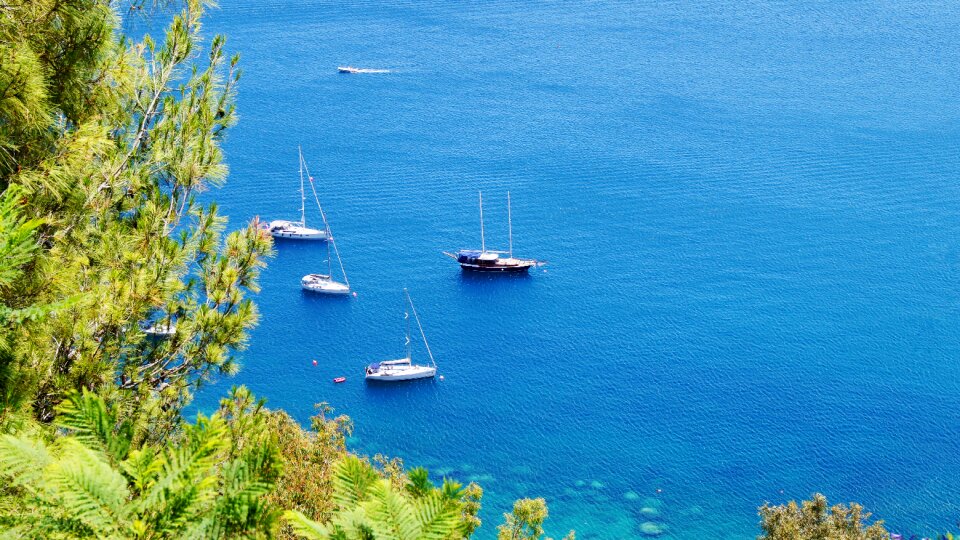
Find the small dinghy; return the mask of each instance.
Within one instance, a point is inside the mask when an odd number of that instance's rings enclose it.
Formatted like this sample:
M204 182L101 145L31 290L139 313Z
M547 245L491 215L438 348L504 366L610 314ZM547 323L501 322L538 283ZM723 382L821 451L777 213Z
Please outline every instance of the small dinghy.
M333 379L334 384L335 383L342 383L346 381L346 377L337 377Z

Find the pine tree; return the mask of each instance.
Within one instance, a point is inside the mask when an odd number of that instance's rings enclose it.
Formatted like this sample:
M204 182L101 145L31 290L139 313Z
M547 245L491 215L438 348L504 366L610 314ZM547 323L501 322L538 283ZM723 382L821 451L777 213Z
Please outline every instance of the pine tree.
M0 188L18 190L21 215L35 217L37 250L20 268L16 286L0 286L0 306L59 305L42 319L3 328L1 370L19 373L17 381L0 377L5 408L31 404L38 420L52 421L56 405L72 391L87 387L122 405L127 414L151 419L153 426L144 435L155 440L175 430L178 412L190 399L193 391L213 374L236 372L235 351L242 349L258 314L247 294L257 291L257 276L272 245L253 223L224 237L225 222L213 205L199 205L196 195L223 182L227 173L220 147L226 129L235 122L233 95L239 75L236 56L227 58L224 37L216 36L204 50L200 33L205 1L185 0L159 42L148 36L136 44L117 36L117 16L108 0L40 0L7 4L0 14ZM144 325L160 320L177 326L173 337L159 341L143 333Z

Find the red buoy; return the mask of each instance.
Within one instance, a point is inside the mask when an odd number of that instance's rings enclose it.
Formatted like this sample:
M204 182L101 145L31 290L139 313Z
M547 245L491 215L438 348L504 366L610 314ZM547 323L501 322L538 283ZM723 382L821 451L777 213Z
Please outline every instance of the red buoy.
M312 363L315 366L319 365L318 364L317 360L313 360Z

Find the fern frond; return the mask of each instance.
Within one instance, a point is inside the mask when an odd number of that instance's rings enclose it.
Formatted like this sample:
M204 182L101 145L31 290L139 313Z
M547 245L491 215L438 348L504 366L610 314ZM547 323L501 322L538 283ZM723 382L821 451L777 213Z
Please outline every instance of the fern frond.
M61 439L64 458L50 465L45 476L51 491L71 517L87 526L100 538L119 537L127 516L126 501L129 495L125 478L108 464L102 455L86 447L73 439Z
M56 422L57 426L67 430L89 448L98 450L118 462L125 458L130 445L128 430L121 430L115 434L116 418L102 397L83 389L82 393L74 391L57 407L58 415Z
M460 519L460 511L459 504L454 500L447 498L439 491L434 491L414 501L416 513L420 528L419 540L443 540L450 537L458 528Z
M367 500L370 488L376 484L379 478L374 469L367 463L353 455L349 455L337 464L334 480L334 500L342 508L352 508Z
M24 438L15 437L11 435L2 435L0 439L0 474L10 478L15 485L37 486L45 468L52 462L52 458L47 448L42 442Z
M420 528L415 507L401 494L396 492L391 486L388 480L380 479L370 490L370 500L364 506L372 528L378 540L419 540Z
M150 506L165 501L168 493L172 492L175 488L184 486L209 487L209 480L214 472L218 454L229 445L222 422L201 417L195 426L188 427L187 443L168 451L162 462L162 471L143 498L143 504Z
M150 447L144 447L144 448L130 452L128 458L120 463L120 468L131 480L133 489L137 492L142 492L155 481L157 477L164 467L164 461L162 456L158 456L154 450Z
M308 540L329 540L333 532L332 528L320 523L313 521L298 511L292 510L283 514L284 519L291 527L297 535Z
M272 491L281 469L281 458L278 449L271 444L262 442L225 466L221 474L224 480L213 516L211 536L224 537L238 537L257 530L270 529L276 524L279 514L264 500L264 496Z

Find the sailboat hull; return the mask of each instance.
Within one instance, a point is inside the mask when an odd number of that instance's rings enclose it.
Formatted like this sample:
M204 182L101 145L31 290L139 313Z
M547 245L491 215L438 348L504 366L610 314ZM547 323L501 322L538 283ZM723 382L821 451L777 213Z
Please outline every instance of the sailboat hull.
M285 232L271 232L271 236L277 239L304 240L322 241L327 240L326 234L321 231L317 231L305 233L301 232Z
M365 379L370 382L395 382L406 381L430 378L434 377L436 373L436 367L428 366L413 365L404 368L404 369L380 371L366 374Z
M270 222L267 230L275 238L281 239L302 240L316 240L320 241L327 240L329 236L327 231L314 229L302 226L289 221L279 220Z
M521 273L528 272L529 270L534 264L530 263L515 265L485 265L464 263L460 263L461 268L466 271L494 273Z
M346 295L350 293L350 287L346 284L334 281L328 276L320 274L310 274L302 278L301 282L301 286L303 290L321 294L334 295Z

